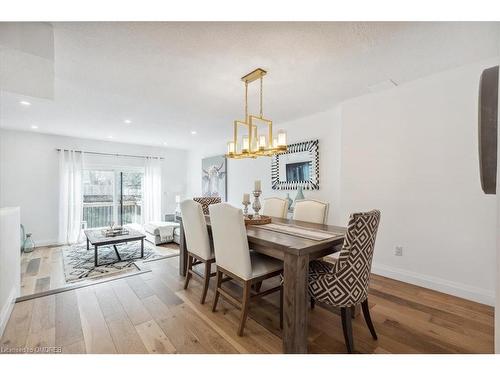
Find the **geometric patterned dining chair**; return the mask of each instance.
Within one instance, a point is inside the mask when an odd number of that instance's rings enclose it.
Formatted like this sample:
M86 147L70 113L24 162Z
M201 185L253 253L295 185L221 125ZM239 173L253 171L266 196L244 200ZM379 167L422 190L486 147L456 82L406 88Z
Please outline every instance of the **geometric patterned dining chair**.
M351 320L352 309L356 306L361 304L364 317L373 338L377 341L377 336L370 316L368 302L368 291L375 240L380 219L380 211L374 210L368 212L351 214L344 242L338 259L334 264L319 260L311 261L309 267L309 276L308 289L311 300L311 306L314 307L314 302L319 302L340 308L344 336L347 350L351 354L354 350Z
M209 205L214 204L221 203L221 198L219 197L194 197L193 200L201 204L202 206L203 214L205 215L209 215Z

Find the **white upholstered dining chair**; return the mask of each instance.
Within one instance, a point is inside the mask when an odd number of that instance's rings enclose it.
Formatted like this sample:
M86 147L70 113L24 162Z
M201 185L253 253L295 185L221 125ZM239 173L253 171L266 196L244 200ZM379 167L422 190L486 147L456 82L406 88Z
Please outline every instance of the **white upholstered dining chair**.
M229 303L242 310L237 334L242 336L249 308L250 298L259 297L278 291L282 293L282 285L260 292L256 292L251 295L251 287L264 280L281 274L283 267L282 261L251 251L250 252L242 210L225 203L209 205L210 217L217 269L217 279L216 288L212 311L216 311L218 300L221 294ZM234 280L243 284L243 295L241 301L222 286L223 281ZM282 302L280 308L280 325L282 325Z
M288 210L288 200L276 197L271 197L264 199L263 215L281 218L286 218Z
M309 199L308 200L304 199L305 200L296 200L294 209L293 218L295 220L316 223L321 224L325 224L327 220L328 216L329 204L321 201Z
M216 274L211 272L211 266L215 261L214 253L211 248L205 217L203 213L203 209L201 204L193 200L184 200L180 205L181 213L187 248L187 269L184 287L186 290L192 275L200 278L203 282L203 289L200 301L201 304L204 304L208 289L210 277ZM204 264L204 275L200 274L192 267L199 264Z

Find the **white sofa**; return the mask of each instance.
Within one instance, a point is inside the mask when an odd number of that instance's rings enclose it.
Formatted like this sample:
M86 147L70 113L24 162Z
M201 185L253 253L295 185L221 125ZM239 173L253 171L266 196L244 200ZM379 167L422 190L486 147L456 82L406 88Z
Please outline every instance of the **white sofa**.
M179 244L180 242L180 224L176 222L170 221L157 221L155 222L151 222L144 224L144 229L146 236L146 240L156 245L172 242Z

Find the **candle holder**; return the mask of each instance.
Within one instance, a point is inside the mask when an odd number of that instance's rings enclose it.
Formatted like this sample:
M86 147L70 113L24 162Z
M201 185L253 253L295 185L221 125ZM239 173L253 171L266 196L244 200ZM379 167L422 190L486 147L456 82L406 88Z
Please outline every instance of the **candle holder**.
M261 196L262 191L258 190L259 191L253 191L254 201L252 205L253 211L254 209L254 214L253 218L256 219L260 219L260 217L259 212L261 208L261 204L259 198L260 194Z
M250 204L250 202L243 202L241 203L245 206L244 207L243 211L244 217L248 217L248 207Z

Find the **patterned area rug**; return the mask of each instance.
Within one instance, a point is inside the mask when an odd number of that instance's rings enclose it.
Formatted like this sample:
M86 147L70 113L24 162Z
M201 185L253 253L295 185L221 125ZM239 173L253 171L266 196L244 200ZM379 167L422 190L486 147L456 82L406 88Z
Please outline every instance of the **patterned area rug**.
M137 263L154 261L179 255L179 250L174 248L155 246L147 241L144 242L144 258L134 259L140 257L140 242L137 241L116 245L122 261L110 264L105 263L116 262L118 258L112 246L103 246L98 248L98 264L105 264L94 267L94 247L87 251L86 243L77 244L63 248L63 258L64 270L66 282L70 283L92 278L97 278L113 276L122 273L137 272L141 270Z

